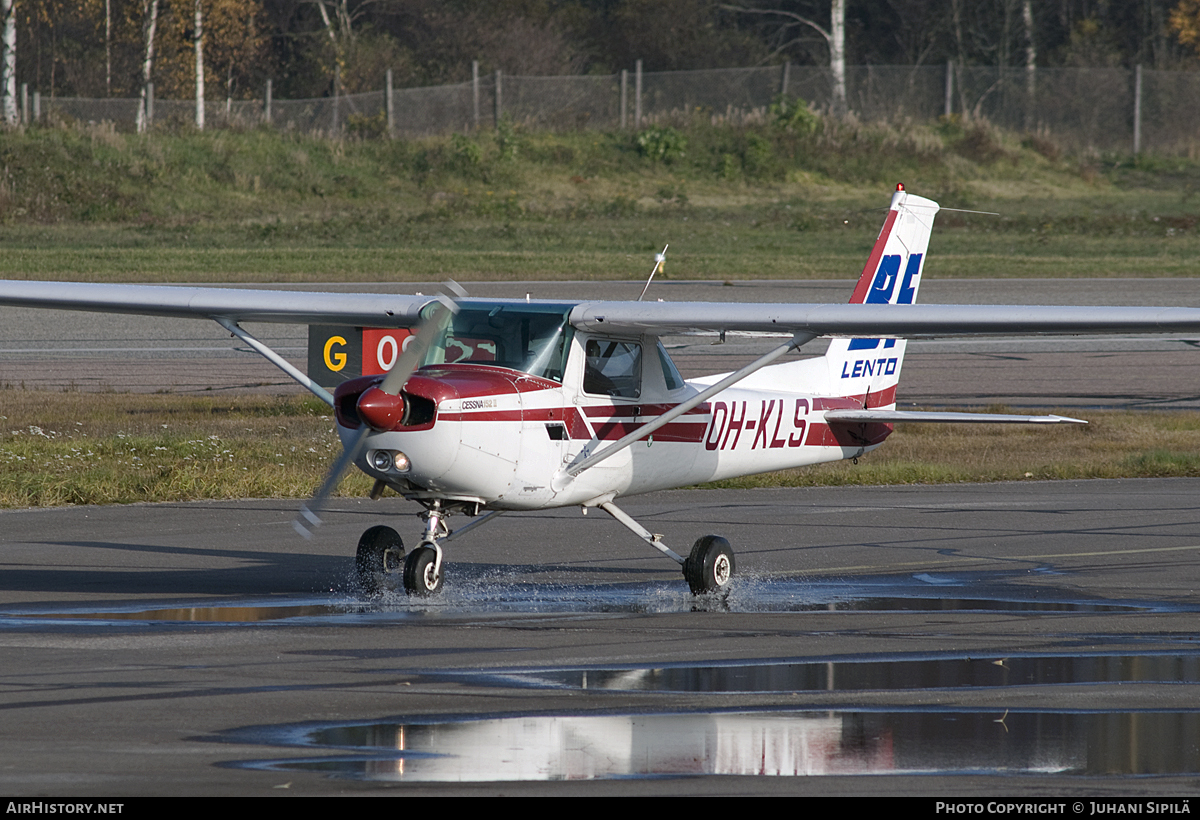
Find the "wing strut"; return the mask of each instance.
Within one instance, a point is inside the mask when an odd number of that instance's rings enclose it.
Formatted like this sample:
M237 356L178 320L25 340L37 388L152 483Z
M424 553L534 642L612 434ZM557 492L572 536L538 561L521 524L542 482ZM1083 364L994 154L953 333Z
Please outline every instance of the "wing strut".
M554 490L562 490L575 477L585 470L605 460L669 423L680 416L774 361L784 354L800 347L815 338L816 334L803 332L797 334L785 344L778 347L746 366L730 375L650 422L623 437L610 446L569 466L554 477Z
M265 358L330 406L334 406L334 396L312 380L236 323L223 317L213 317L215 321L231 333L244 341Z

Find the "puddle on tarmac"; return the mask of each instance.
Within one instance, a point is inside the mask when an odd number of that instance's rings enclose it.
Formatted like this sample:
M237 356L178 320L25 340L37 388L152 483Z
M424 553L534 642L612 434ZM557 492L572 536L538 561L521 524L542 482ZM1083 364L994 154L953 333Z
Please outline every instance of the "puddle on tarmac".
M498 781L559 780L723 774L728 775L1000 774L1145 775L1200 773L1200 712L1129 712L1107 713L1048 712L848 711L843 712L771 711L635 715L575 716L527 715L464 720L408 721L262 727L232 733L223 739L241 743L265 743L324 751L325 755L226 764L235 767L323 773L342 778L407 781Z
M887 709L843 711L774 710L592 716L530 715L291 725L240 729L224 736L228 741L304 748L319 755L232 763L227 765L371 780L452 781L554 780L701 775L1005 774L1156 775L1200 773L1200 712L968 711L931 707L893 711ZM730 693L879 690L889 691L1131 682L1175 684L1200 682L1200 654L1047 655L1000 658L894 658L820 662L786 662L620 669L515 670L509 673L430 674L428 681L453 679L476 685L545 686L634 691Z
M929 689L1046 685L1149 682L1160 683L1200 683L1200 654L1113 654L1105 654L970 658L898 658L831 661L681 665L656 668L518 670L507 673L445 673L436 677L491 685L621 691L740 693Z
M1054 589L1006 583L1012 576L925 576L860 577L847 579L739 578L730 593L718 600L692 597L682 583L598 584L536 584L492 577L469 579L433 599L411 598L398 591L373 598L352 595L210 603L180 603L168 607L139 605L48 611L28 609L0 613L0 626L51 619L61 621L124 621L250 623L298 619L375 622L441 615L580 613L666 613L701 609L739 612L880 611L1083 612L1132 611L1181 611L1196 607L1149 601L1119 601L1071 598Z
M107 621L137 621L247 623L295 619L342 617L373 611L371 607L358 603L297 603L293 601L287 604L268 604L256 605L252 602L236 606L187 606L168 608L58 612L54 613L24 613L16 617L62 620Z

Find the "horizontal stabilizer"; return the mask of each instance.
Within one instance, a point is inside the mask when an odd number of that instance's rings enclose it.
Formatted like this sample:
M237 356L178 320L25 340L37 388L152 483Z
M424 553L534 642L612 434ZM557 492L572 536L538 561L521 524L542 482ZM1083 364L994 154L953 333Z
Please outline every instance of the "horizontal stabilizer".
M1023 423L1046 424L1067 423L1084 424L1088 421L1055 415L1044 415L1040 416L1005 414L949 412L927 412L866 409L864 410L831 410L824 413L826 422L856 423L865 422L881 422L885 423L906 422L941 423Z

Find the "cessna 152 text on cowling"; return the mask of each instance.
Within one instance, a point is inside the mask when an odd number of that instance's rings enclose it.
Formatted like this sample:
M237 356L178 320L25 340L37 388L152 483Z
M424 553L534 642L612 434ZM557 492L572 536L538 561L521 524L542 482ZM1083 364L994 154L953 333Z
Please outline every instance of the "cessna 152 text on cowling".
M693 592L708 593L726 588L736 568L729 542L715 534L699 539L685 558L618 508L620 497L725 478L862 456L882 444L897 422L1061 423L1077 421L1063 417L896 411L896 392L908 337L992 334L1200 332L1200 308L917 305L916 301L937 204L896 187L886 219L848 305L810 305L478 300L451 293L430 297L12 281L0 282L0 304L214 319L332 406L345 451L312 502L303 507L296 528L307 534L319 523L322 504L351 463L375 479L374 498L389 488L423 506L420 544L406 556L401 538L391 527L375 526L363 533L356 552L359 575L367 587L378 587L396 572L408 592L425 595L441 589L445 544L504 512L568 506L599 507L680 565ZM388 373L345 381L332 395L246 331L241 323L258 321L350 325L372 328L417 328ZM774 350L735 372L685 381L659 339L665 335L731 331L786 336ZM819 335L833 337L825 356L777 362ZM457 513L471 520L452 531L446 521Z

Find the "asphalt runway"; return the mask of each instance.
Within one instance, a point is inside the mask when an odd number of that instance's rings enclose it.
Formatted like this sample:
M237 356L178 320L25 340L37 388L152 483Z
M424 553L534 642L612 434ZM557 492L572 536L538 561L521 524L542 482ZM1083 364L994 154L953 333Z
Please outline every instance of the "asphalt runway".
M901 406L942 407L1086 408L1090 407L1200 409L1200 389L1193 375L1200 355L1195 337L1171 336L1064 337L925 340L911 341L898 396ZM213 322L0 308L0 385L26 388L196 393L295 392L301 388ZM930 277L922 285L920 301L932 303L993 304L1200 305L1200 279L980 280ZM656 280L647 296L671 301L845 303L853 287L853 281L768 281L708 282ZM722 346L707 338L666 340L685 377L733 370L770 349L776 342L731 336ZM642 282L512 282L508 283L465 283L472 296L559 299L635 299ZM307 330L293 325L248 325L248 329L302 369L306 366ZM306 285L305 289L394 293L435 292L436 283L387 286L374 284ZM823 353L824 345L819 339L803 348L802 355Z
M571 510L505 516L449 545L447 592L436 601L358 594L351 578L356 535L386 514L416 510L399 499L343 501L310 543L293 534L294 502L266 500L0 512L0 793L12 796L459 794L531 795L800 794L1147 798L1200 792L1200 480L1172 479L918 487L668 492L627 500L624 508L679 549L710 531L730 537L737 550L739 579L727 600L693 600L677 568L604 515ZM419 528L412 517L394 520L407 536Z

